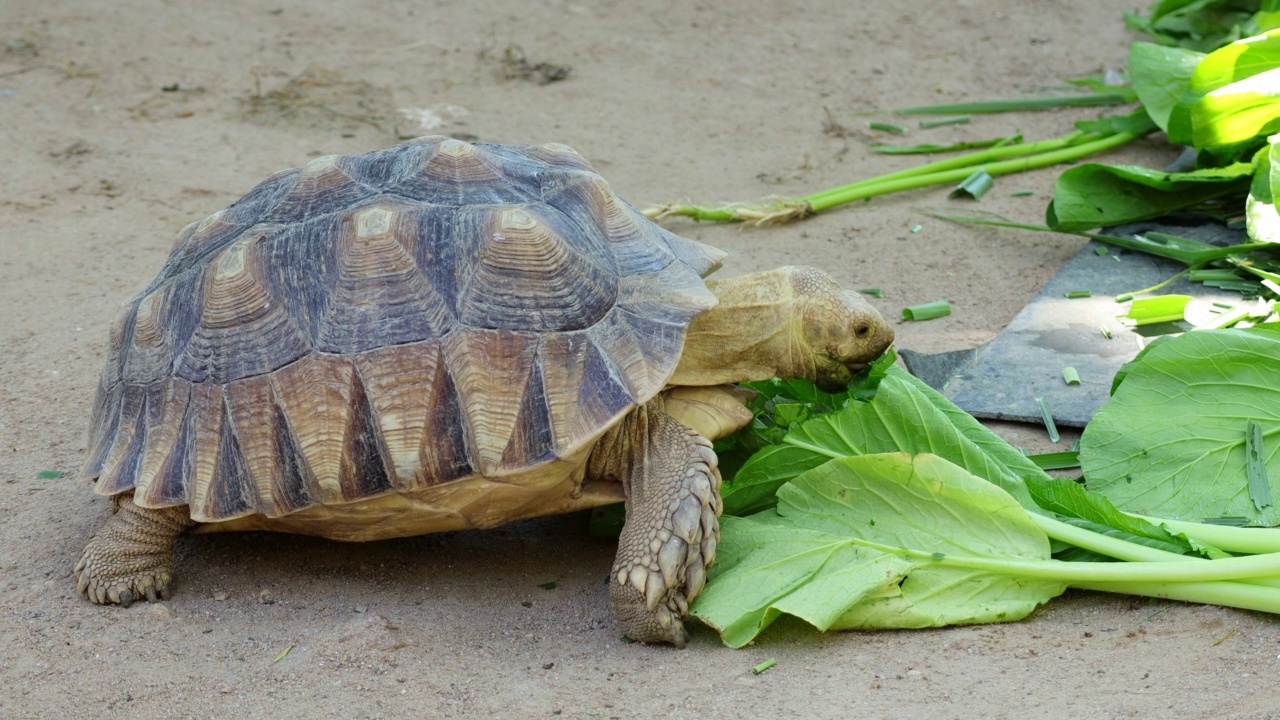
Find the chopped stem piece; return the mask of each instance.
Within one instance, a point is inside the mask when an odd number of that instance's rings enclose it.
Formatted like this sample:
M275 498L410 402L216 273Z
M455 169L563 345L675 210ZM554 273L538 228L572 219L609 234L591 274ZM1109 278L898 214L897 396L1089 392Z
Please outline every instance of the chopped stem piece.
M951 314L951 308L948 302L944 300L909 306L903 309L902 314L902 319L909 320L922 321L947 316Z
M918 126L922 129L929 129L943 126L969 124L972 118L968 116L959 116L958 117L931 119L933 120L921 120Z
M1043 398L1037 397L1035 401L1041 412L1043 422L1049 437L1050 441L1055 443L1060 441L1060 435L1047 403Z

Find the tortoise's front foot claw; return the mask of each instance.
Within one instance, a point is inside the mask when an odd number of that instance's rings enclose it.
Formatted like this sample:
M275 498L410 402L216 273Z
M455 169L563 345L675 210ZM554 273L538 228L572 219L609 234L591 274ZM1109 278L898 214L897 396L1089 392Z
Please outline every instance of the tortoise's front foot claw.
M171 562L168 551L129 556L117 554L103 553L92 541L75 568L77 591L96 604L116 604L127 608L136 601L143 599L153 602L170 597L173 578Z

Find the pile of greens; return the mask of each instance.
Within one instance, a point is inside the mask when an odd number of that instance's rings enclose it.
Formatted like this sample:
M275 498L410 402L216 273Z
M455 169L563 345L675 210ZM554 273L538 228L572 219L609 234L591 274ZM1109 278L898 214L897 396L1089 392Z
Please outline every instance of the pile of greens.
M1130 24L1148 32L1160 43L1133 42L1128 65L1133 89L1141 104L1139 111L1165 133L1170 144L1188 146L1189 169L1167 173L1137 166L1112 166L1088 162L1061 173L1046 218L1047 229L1072 232L1178 214L1211 218L1247 229L1249 241L1229 248L1217 248L1180 238L1162 248L1158 242L1127 246L1188 264L1192 279L1274 299L1280 295L1280 259L1273 243L1280 242L1280 219L1273 199L1280 188L1280 2L1251 3L1168 0L1156 4L1147 18L1130 17Z
M1092 418L1079 442L1080 479L1055 477L930 388L897 367L890 353L845 394L828 394L802 381L755 382L754 423L717 444L724 476L722 534L718 560L690 611L736 648L748 643L781 614L795 615L819 629L910 628L1017 620L1070 587L1189 601L1280 613L1280 323L1274 322L1280 291L1280 224L1275 197L1280 188L1280 0L1160 0L1144 16L1126 15L1129 25L1155 40L1131 45L1128 88L1092 81L1093 95L1047 99L1039 106L1140 104L1132 112L1083 123L1063 138L1023 144L1020 136L960 145L872 148L901 153L979 150L799 198L762 205L670 205L649 209L650 215L762 224L800 218L852 200L946 181L976 199L991 188L995 176L1079 159L1162 130L1172 144L1187 146L1181 169L1167 171L1084 162L1061 173L1043 227L986 219L981 222L1077 234L1181 262L1189 279L1264 299L1181 336L1159 338L1116 374L1110 399ZM1145 220L1189 216L1247 230L1247 240L1224 248L1160 232L1122 238L1088 230ZM1006 101L971 105L904 109L898 113L1001 112L1012 108ZM873 129L902 131L883 122Z
M1112 399L1098 413L1081 440L1080 458L1086 484L1053 476L919 380L894 365L892 353L876 363L866 383L841 396L823 393L802 380L756 382L755 422L720 446L726 468L721 544L705 590L692 604L691 613L719 631L726 645L741 648L784 612L822 629L913 628L1017 620L1070 587L1200 602L1280 613L1280 530L1236 527L1240 524L1276 524L1280 517L1271 478L1280 479L1280 446L1265 440L1280 433L1280 332L1255 328L1195 332L1155 342L1118 377Z

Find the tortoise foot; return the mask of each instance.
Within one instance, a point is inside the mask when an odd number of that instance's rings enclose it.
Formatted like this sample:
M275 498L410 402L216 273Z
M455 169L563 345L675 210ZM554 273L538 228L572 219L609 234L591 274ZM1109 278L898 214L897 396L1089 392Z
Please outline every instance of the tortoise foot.
M172 547L175 538L194 524L189 518L185 507L156 509L139 508L127 497L120 501L117 511L90 541L75 568L77 591L96 604L116 604L127 607L137 600L169 600L173 580Z

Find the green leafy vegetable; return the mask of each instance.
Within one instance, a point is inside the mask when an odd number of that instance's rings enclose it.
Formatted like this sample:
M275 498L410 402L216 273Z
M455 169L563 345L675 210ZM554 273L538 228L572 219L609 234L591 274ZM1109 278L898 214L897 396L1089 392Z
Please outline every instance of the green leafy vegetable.
M1193 142L1199 147L1212 147L1246 142L1259 135L1267 135L1280 131L1280 67L1238 81L1208 93L1192 107Z
M994 486L935 456L892 453L837 459L795 479L780 492L777 512L724 520L722 554L706 589L692 605L691 613L720 631L727 646L742 647L784 612L800 618L820 629L919 627L1019 619L1066 588L1062 582L1034 580L987 570L948 565L947 558L976 557L997 560L1048 560L1049 540L1014 499Z
M1252 525L1280 525L1280 506L1256 507L1249 492L1245 440L1248 422L1258 424L1263 438L1280 436L1280 402L1273 401L1280 387L1280 335L1269 330L1199 330L1151 344L1128 368L1109 402L1100 408L1086 428L1081 440L1080 459L1089 487L1104 494L1125 511L1182 520L1196 520L1235 516L1247 518ZM1280 445L1273 443L1264 464L1272 484L1280 475Z
M1171 117L1178 108L1184 95L1190 91L1192 74L1206 55L1185 48L1167 47L1150 43L1136 42L1130 46L1129 64L1134 90L1150 117L1161 130L1169 131Z
M1261 242L1280 243L1280 216L1277 212L1275 197L1280 187L1280 133L1269 138L1268 145L1258 152L1254 159L1254 174L1246 204L1246 219L1249 236Z
M1112 166L1088 163L1064 171L1057 180L1054 195L1046 214L1046 225L1055 230L1081 231L1105 225L1113 225L1150 219L1226 196L1237 196L1242 199L1248 190L1253 169L1251 163L1236 163L1225 168L1212 168L1182 173L1167 173L1137 166Z
M1042 473L1031 461L914 377L896 367L890 366L872 402L852 403L835 412L818 415L802 423L791 426L778 444L766 447L750 458L722 489L725 514L743 515L773 506L777 489L790 479L835 457L901 451L913 453L928 452L942 456L997 484L1030 506L1034 505L1018 473ZM966 432L974 435L978 441L966 437Z

